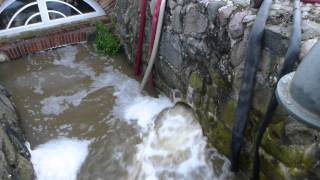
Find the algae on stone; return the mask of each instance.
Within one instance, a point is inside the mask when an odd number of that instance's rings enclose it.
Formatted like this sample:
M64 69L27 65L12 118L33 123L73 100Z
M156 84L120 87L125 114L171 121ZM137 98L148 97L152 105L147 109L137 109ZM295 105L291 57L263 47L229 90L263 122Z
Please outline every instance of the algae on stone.
M201 72L194 71L196 72L193 72L191 73L189 82L191 86L195 91L202 92L204 83L204 80L200 73Z
M262 146L264 150L270 154L272 154L275 158L279 160L285 164L290 167L297 167L301 166L301 163L303 155L303 150L300 146L294 145L286 146L281 143L279 137L275 137L275 136L271 134L270 129L267 129L263 140Z
M225 155L229 156L230 154L231 133L221 122L218 122L213 128L209 129L209 131L208 136L209 140L219 152Z

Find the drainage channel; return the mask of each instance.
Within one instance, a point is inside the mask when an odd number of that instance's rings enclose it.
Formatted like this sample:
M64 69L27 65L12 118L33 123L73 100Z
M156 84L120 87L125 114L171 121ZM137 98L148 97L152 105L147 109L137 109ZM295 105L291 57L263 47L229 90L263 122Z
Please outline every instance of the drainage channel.
M69 46L30 55L19 60L0 65L0 79L13 93L14 102L21 117L26 136L29 142L32 156L32 162L39 180L61 179L59 180L85 179L228 179L233 177L228 170L229 162L213 149L208 149L206 139L203 135L199 124L189 108L181 104L175 106L166 96L160 96L156 98L140 92L139 82L133 78L133 72L123 56L111 58L97 54L92 46L87 44L81 44L74 46Z

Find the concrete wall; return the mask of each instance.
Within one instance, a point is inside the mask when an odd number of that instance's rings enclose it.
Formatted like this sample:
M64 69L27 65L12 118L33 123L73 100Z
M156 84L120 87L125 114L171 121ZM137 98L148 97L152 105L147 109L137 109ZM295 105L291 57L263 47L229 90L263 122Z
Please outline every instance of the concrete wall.
M249 8L249 2L245 0L223 1L201 1L207 3L201 3L197 0L168 0L166 11L165 21L155 68L156 88L168 95L177 90L182 92L184 100L192 103L210 143L222 153L229 156L230 150L231 131L234 121L234 115L243 71L248 35L256 16L256 10ZM311 179L320 178L320 144L320 133L292 120L283 110L279 108L270 127L267 129L261 150L262 162L262 176L267 179L296 179L307 177ZM246 140L241 159L241 166L243 174L250 175L252 167L253 147L256 131L276 82L277 74L287 48L292 18L292 4L288 1L281 1L273 4L265 34L265 46L262 61L259 68L254 93L253 105L246 134ZM139 26L139 1L133 0L117 0L114 14L117 20L117 31L121 39L130 62L133 63L136 49ZM302 4L303 25L303 37L301 58L303 57L316 41L320 34L318 21L320 9L317 5ZM149 3L144 48L148 50L151 16L150 5ZM143 59L145 68L149 56L144 50Z

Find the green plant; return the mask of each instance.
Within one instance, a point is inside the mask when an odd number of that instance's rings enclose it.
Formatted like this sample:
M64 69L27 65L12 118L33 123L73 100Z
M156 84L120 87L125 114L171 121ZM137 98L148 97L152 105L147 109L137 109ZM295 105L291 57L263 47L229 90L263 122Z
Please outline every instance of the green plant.
M97 22L96 25L96 45L99 52L105 53L109 55L115 55L119 53L120 47L120 42L118 38L101 22Z

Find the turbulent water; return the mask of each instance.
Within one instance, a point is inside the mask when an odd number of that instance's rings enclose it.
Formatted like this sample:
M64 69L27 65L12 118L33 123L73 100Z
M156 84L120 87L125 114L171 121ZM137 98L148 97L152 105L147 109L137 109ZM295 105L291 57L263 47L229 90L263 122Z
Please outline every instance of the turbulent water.
M207 142L197 121L191 109L187 106L181 103L175 105L166 96L153 97L141 92L139 88L139 82L133 78L130 68L124 61L122 57L110 58L96 54L93 47L84 44L75 46L70 46L28 56L22 60L6 63L0 65L0 80L13 91L15 103L22 118L27 138L30 143L31 160L39 180L110 179L151 179L228 179L233 176L228 170L229 162L213 149L206 149Z

